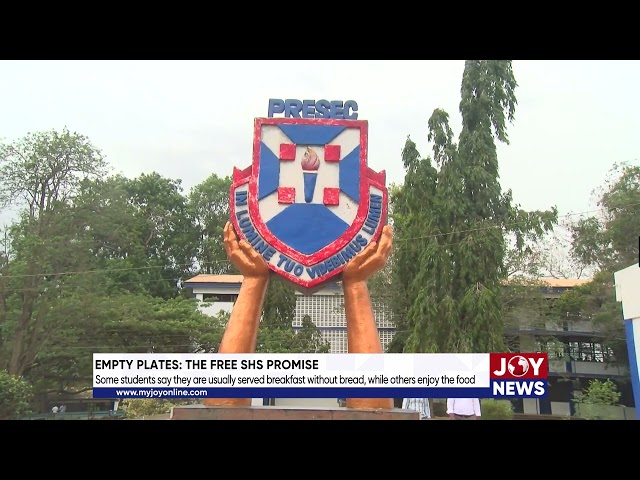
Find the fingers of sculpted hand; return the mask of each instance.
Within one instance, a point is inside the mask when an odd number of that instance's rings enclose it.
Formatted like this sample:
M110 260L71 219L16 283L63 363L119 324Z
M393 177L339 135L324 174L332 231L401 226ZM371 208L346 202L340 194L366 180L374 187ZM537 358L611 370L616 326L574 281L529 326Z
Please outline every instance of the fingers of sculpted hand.
M242 275L249 277L252 276L266 275L268 272L268 267L262 256L252 248L250 244L244 240L239 241L231 223L227 222L225 226L223 236L226 253L229 259Z
M345 266L344 273L345 279L354 279L365 280L372 275L384 267L391 252L393 241L393 231L391 226L387 225L383 228L381 236L378 242L372 242L368 247Z

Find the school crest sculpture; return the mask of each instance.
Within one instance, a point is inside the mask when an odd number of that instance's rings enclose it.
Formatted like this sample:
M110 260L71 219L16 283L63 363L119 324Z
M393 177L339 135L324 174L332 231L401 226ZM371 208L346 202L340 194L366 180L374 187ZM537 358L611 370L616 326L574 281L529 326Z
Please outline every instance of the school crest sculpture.
M346 264L373 241L377 240L386 222L388 197L385 182L385 172L376 172L367 166L368 128L367 121L324 118L259 118L254 121L253 163L245 169L234 169L233 182L231 189L231 217L236 233L261 254L271 270L305 293L311 293L326 284L338 281Z
M228 258L243 276L243 282L219 348L218 353L255 353L263 304L270 277L277 275L305 294L310 294L329 283L341 281L343 289L349 353L383 353L366 281L384 266L391 252L393 235L391 227L386 225L388 200L384 172L375 172L367 166L368 122L357 120L356 102L283 100L271 99L269 106L269 117L254 119L253 162L244 169L235 168L230 193L230 221L224 228L224 244ZM392 398L351 398L346 401L347 408L370 409L393 409ZM251 399L207 398L204 403L209 406L250 406ZM272 113L284 113L284 118L273 118Z

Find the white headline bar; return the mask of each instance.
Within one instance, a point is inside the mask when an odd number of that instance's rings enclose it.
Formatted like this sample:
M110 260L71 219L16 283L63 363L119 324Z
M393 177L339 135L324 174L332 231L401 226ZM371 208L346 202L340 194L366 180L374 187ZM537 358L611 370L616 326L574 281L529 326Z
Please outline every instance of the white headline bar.
M263 388L334 388L347 387L370 388L390 387L453 388L490 388L489 353L477 354L93 354L94 375L93 388L141 388L148 387L193 388L240 387Z

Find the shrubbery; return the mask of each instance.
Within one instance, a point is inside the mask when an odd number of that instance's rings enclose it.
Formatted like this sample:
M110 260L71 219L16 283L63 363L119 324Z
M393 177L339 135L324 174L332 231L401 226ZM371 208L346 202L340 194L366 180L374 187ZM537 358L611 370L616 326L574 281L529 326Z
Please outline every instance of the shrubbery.
M0 420L7 420L20 419L29 414L31 410L30 406L30 402L32 398L32 386L20 377L13 376L9 375L6 371L0 370Z

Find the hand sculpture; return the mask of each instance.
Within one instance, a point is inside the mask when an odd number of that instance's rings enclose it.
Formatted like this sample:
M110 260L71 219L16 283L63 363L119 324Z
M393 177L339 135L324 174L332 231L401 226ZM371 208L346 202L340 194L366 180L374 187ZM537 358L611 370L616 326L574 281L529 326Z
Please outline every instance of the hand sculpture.
M219 348L217 353L254 353L256 348L257 334L265 296L269 280L270 271L263 257L244 240L239 241L231 223L228 222L224 229L224 244L227 256L232 263L244 277L240 290ZM204 401L204 405L213 406L227 405L234 406L250 406L252 399L231 399L209 398Z
M391 226L386 225L378 242L373 242L346 265L343 271L343 287L347 326L348 348L349 353L383 353L369 293L366 281L373 275L385 266L391 251L393 240L393 232ZM393 409L393 399L347 399L346 407L350 408L367 409Z
M343 274L343 284L366 281L385 266L392 249L393 239L393 231L391 225L387 225L383 227L379 242L371 242L365 249L365 250L356 256L344 267Z
M220 353L255 353L259 323L270 275L270 271L262 256L257 252L244 240L238 240L231 223L227 223L224 229L224 244L228 258L244 277L239 293L218 351ZM371 276L385 266L392 248L393 234L391 226L384 226L379 242L373 242L344 267L342 281L345 298L345 306L347 322L348 348L349 353L382 353L382 348L379 338L366 282ZM347 399L347 407L365 409L393 409L393 399ZM230 399L206 398L204 404L210 406L249 406L252 399Z
M247 241L243 240L239 241L231 223L227 221L223 233L224 247L229 260L245 278L268 278L270 271L264 259Z

